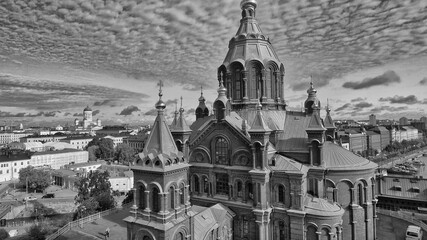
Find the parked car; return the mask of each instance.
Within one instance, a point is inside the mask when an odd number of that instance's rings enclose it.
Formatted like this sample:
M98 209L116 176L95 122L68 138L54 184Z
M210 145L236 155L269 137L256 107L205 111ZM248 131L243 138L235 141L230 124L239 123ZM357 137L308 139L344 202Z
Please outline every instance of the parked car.
M46 194L43 196L41 197L44 198L55 198L55 194L53 193L50 193Z
M37 197L32 196L28 196L24 198L24 201L32 201L37 200Z

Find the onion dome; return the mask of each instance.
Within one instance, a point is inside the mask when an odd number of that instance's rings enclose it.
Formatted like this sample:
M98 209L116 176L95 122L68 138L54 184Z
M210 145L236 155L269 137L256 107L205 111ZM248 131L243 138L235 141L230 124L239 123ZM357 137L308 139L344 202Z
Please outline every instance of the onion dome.
M317 91L314 87L313 84L313 80L312 82L311 80L309 89L307 90L308 96L304 104L306 113L308 114L312 114L313 112L313 110L317 109L317 110L321 108L321 106L320 102L317 98Z
M201 86L201 95L198 100L199 100L199 104L195 111L196 113L196 119L202 118L207 116L209 115L209 111L205 103L206 100L205 99L203 95L203 89Z
M92 110L88 105L84 110L84 112L87 111L92 111Z

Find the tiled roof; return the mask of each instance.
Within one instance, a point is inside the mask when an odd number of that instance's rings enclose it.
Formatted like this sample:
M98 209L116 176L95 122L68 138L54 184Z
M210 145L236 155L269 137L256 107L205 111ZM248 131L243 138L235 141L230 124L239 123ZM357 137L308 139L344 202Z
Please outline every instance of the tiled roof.
M324 120L324 126L328 129L332 128L336 128L336 127L330 115L329 111L328 111L326 116Z
M381 195L385 195L406 198L412 198L426 200L427 198L427 179L418 179L407 177L398 177L400 178L390 176L386 176L381 179ZM400 191L398 190L398 186L400 187Z
M310 118L310 120L308 125L306 129L306 130L310 130L319 131L326 130L324 126L323 127L322 119L320 117L318 112L316 111L314 111Z
M306 195L304 198L304 205L305 209L304 209L307 214L321 216L339 216L344 214L344 209L343 209L339 206L337 204L331 203L329 202L325 199L314 197L310 195Z
M306 166L296 161L286 157L279 154L275 154L273 157L275 158L275 164L274 166L270 166L271 170L276 171L280 171L298 173L302 173L302 174L306 173L308 169L307 168Z
M378 165L372 162L367 159L360 157L353 153L331 142L324 142L322 150L322 159L325 164L325 168L332 169L347 169L351 170L376 168Z
M163 153L168 154L173 153L177 154L178 150L176 146L173 138L165 118L163 114L163 110L158 110L158 114L154 122L152 130L149 136L144 149L144 154L154 150L158 153Z
M306 116L305 112L287 112L284 127L284 133L280 137L277 146L278 152L290 152L294 151L299 152L308 152L307 144L308 138L306 131L306 129L311 119L310 116Z
M286 111L278 110L261 110L264 119L268 127L272 130L283 130L284 128L286 115ZM252 122L256 115L256 110L252 109L245 109L237 112L241 117L245 119L249 122Z
M258 110L255 115L255 117L250 126L251 126L250 132L270 132L271 130L267 125L265 120L264 119L262 112L259 110Z
M198 209L203 211L201 211L194 216L194 233L195 239L204 239L207 233L211 230L214 225L219 224L224 221L227 214L230 214L231 216L235 216L234 212L220 203L219 203L205 209Z

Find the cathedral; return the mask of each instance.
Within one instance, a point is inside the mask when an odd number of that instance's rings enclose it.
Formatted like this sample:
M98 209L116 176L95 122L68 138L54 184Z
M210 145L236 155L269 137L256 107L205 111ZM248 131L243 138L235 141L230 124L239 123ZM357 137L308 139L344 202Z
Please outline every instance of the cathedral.
M317 97L317 91L312 83L308 84L307 97L302 111L287 111L283 88L285 70L268 38L263 34L255 17L257 2L253 0L243 0L241 4L242 18L236 34L229 42L229 50L224 61L218 68L218 95L211 111L207 108L202 92L196 112L196 121L190 126L186 124L183 107L176 111L172 126L167 125L164 115L165 104L162 100L162 92L160 88L159 99L155 106L158 112L153 128L139 159L132 167L135 184L134 204L131 213L125 220L129 240L161 240L165 239L208 240L218 239L229 240L343 240L358 239L375 240L376 222L375 171L378 165L339 146L335 141L335 126L327 105L325 117L321 118L321 103Z
M76 118L74 121L74 126L76 130L86 130L90 129L95 130L102 129L101 120L99 119L97 119L95 123L95 120L94 122L92 117L93 113L92 109L88 106L83 110L83 119L82 121L78 121L80 120Z

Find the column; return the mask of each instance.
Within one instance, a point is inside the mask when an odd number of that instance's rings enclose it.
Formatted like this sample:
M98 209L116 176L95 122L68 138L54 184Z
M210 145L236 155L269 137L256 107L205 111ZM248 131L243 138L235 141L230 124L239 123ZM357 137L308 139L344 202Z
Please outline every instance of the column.
M160 201L160 213L164 213L166 208L165 206L166 202L166 193L159 193Z
M150 203L150 191L147 190L143 193L145 193L144 198L145 196L146 209L145 207L144 211L149 212L151 212Z
M246 101L248 100L248 94L247 96L248 90L248 86L247 75L248 71L242 71L242 80L244 81L242 81L244 85L243 90L243 100Z
M265 74L266 76L266 71L267 70L263 69L261 71L261 84L262 82L261 89L262 100L263 102L267 99L266 94L266 79Z
M284 95L283 91L284 91L283 87L284 73L280 73L280 90L279 88L280 95L280 99L284 99Z
M229 99L231 95L232 96L233 91L234 92L232 88L231 77L231 72L227 71L225 78L226 80L225 79L227 91L227 96Z
M179 186L178 188L173 191L175 191L175 195L174 202L175 209L179 209L180 205L180 193Z

